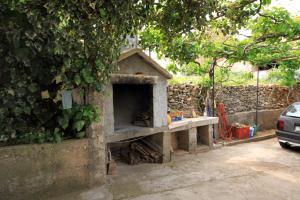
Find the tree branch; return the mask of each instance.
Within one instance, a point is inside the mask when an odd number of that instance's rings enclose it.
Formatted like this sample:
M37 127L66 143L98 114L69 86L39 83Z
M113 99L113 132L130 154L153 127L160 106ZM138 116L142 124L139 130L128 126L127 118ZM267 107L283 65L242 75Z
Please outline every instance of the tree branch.
M269 18L275 21L276 23L283 22L282 20L279 20L269 15L266 15L258 12L258 15L262 17Z

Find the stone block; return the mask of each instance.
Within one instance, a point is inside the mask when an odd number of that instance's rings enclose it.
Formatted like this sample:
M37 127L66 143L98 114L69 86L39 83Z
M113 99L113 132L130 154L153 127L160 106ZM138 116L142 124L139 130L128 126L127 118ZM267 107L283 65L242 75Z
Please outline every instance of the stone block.
M150 142L158 148L163 155L163 159L160 161L163 163L170 162L171 158L171 133L169 132L161 132L163 133L158 133L147 137Z
M206 126L201 126L197 128L198 139L199 141L197 142L208 146L211 148L213 147L213 125L208 125Z
M187 151L191 153L192 153L196 152L197 144L197 128L190 128L190 129L183 131L178 132L178 146L179 148Z

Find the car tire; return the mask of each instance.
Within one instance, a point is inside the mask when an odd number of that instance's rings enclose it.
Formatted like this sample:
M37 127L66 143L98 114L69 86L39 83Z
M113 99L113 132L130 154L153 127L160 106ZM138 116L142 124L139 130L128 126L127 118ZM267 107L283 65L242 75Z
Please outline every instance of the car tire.
M288 149L292 146L291 145L285 142L279 142L279 143L282 148Z

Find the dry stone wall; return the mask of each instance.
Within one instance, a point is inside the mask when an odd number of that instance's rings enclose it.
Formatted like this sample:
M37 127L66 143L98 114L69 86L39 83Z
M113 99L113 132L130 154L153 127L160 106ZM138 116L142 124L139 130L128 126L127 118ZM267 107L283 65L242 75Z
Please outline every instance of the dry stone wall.
M179 85L169 85L168 88L168 107L172 110L184 111L184 115L190 115L191 111L193 110L199 114L202 113L203 107L204 109L204 103L203 105L206 95L206 88L200 87L202 86L187 84L183 84Z
M223 102L225 106L226 114L232 114L242 112L251 111L255 110L256 106L256 86L232 86L228 87L216 87L216 102ZM188 84L182 84L180 85L169 85L168 90L168 105L170 109L175 110L184 111L184 113L189 113L193 109L201 114L203 108L204 102L206 95L205 89L201 88L201 86L197 86ZM285 87L275 86L259 86L259 110L267 110L278 109L283 108L287 106L291 103L296 101L300 101L300 85L296 85L293 89L289 89Z

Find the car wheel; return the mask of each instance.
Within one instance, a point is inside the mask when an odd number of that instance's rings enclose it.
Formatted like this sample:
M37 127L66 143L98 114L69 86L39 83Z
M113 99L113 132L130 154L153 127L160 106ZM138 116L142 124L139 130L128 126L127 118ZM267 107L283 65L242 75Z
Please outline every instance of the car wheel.
M290 144L289 144L285 142L279 142L279 143L282 148L289 149L291 147Z

